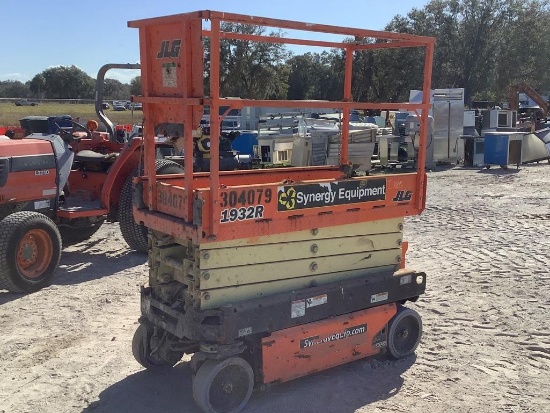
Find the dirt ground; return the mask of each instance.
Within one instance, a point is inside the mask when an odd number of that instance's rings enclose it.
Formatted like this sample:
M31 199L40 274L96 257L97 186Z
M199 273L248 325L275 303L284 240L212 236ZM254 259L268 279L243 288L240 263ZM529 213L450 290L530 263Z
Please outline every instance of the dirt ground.
M550 165L541 163L507 171L497 168L483 171L454 169L429 173L428 206L423 215L407 219L405 230L409 243L408 266L428 273L428 292L412 306L423 316L424 336L415 356L395 362L382 358L359 361L304 378L274 386L264 392L254 394L245 411L251 413L308 412L470 412L483 413L506 412L550 412L550 270ZM146 258L128 250L115 224L106 224L90 241L65 249L54 285L31 295L16 295L0 290L0 413L42 412L49 413L87 412L109 413L198 412L191 395L191 371L185 360L169 371L155 374L144 371L131 356L131 342L139 314L139 285L147 279Z

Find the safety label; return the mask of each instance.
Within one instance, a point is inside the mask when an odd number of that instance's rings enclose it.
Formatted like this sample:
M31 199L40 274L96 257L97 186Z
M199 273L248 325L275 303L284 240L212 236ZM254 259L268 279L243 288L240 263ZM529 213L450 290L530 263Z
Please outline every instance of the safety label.
M291 303L291 318L295 318L304 316L306 311L306 300L296 300Z
M382 292L384 293L380 293L372 295L371 298L370 302L372 303L376 303L380 302L385 301L388 299L388 292Z
M313 297L311 297L306 300L306 304L307 308L309 308L325 304L327 303L328 299L326 294L322 294L324 295L320 295Z
M176 63L164 63L162 66L162 82L164 87L168 87L173 88L177 87L177 70Z

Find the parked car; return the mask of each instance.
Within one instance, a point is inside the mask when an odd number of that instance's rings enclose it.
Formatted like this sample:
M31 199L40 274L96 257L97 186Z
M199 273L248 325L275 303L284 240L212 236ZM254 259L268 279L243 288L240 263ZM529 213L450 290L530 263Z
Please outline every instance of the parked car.
M122 105L115 105L113 108L114 111L126 111L126 108Z
M17 106L34 106L38 105L38 102L36 102L30 101L26 99L22 99L15 102L16 107Z
M110 107L109 103L105 102L103 102L102 105L102 109L109 109Z
M142 110L142 103L137 102L133 103L132 102L128 102L125 106L127 110Z

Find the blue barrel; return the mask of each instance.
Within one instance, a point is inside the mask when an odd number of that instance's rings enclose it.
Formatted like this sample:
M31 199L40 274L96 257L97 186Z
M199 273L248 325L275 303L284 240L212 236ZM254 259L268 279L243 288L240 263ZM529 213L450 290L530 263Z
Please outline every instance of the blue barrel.
M233 150L241 154L253 155L253 147L258 144L258 131L242 131L239 136L234 139L231 146Z

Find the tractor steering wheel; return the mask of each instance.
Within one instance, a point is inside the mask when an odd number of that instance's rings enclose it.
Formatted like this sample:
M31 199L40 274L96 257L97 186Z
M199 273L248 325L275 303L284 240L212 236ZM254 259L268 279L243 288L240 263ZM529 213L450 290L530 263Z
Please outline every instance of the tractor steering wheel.
M69 132L62 128L56 123L56 125L58 128L58 132L61 137L64 141L71 142L79 139L78 137L74 136L74 132L76 128L78 128L86 132L87 138L90 139L92 138L92 132L88 128L81 124L72 120L69 120L73 126L73 132Z

